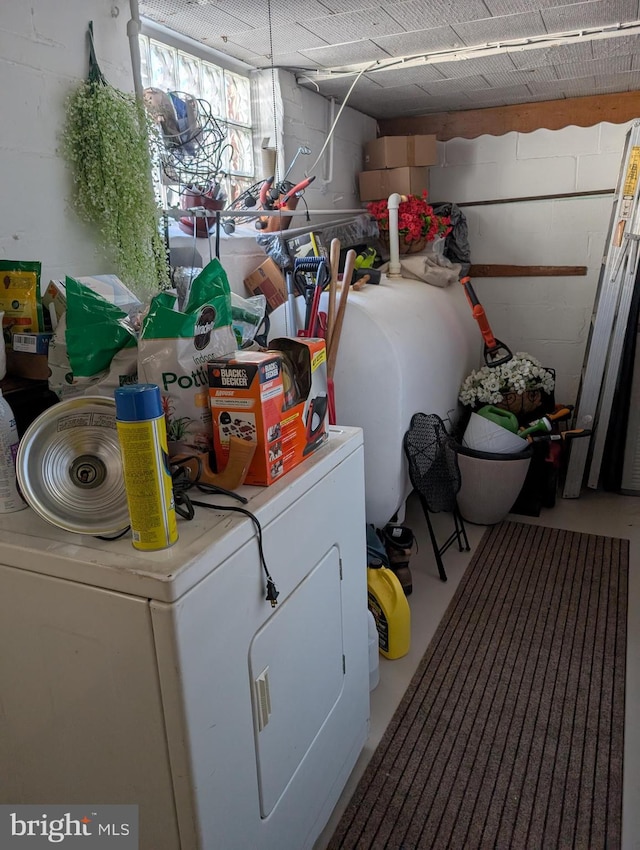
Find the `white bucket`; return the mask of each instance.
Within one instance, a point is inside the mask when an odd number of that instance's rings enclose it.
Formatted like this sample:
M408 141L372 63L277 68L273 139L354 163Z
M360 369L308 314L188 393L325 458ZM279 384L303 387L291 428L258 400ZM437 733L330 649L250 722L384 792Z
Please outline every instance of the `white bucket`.
M462 439L462 445L467 448L488 453L511 454L525 450L528 445L527 440L522 438L500 425L486 418L475 413L471 413L470 419Z

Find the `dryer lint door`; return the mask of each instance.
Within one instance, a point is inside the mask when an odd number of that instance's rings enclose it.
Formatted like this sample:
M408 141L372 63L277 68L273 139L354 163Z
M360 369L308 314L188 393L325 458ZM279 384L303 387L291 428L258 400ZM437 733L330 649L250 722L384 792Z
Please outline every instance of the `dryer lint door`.
M339 700L344 678L341 585L338 547L333 546L321 559L253 638L249 656L249 672L251 677L261 815L265 818L273 811L297 769L313 745L325 722Z

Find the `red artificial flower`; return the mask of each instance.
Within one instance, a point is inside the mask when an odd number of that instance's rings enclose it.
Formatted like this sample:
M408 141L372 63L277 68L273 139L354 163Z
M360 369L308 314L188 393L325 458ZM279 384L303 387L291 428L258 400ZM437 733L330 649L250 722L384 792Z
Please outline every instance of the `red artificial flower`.
M415 242L421 240L432 241L438 237L444 237L451 231L450 217L436 215L432 207L427 201L427 193L425 189L421 196L411 195L407 196L407 200L400 203L398 211L398 218L399 232L406 242ZM367 203L367 210L377 222L380 233L384 237L388 237L389 219L387 199Z

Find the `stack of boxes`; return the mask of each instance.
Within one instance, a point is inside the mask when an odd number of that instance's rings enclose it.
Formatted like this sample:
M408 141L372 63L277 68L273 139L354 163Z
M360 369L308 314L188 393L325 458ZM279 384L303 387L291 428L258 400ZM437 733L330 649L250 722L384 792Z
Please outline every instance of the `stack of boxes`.
M381 137L367 143L364 150L364 171L359 174L359 192L361 201L380 200L387 197L392 193L421 195L424 190L429 191L429 166L437 163L436 135L414 135L412 136L393 136Z

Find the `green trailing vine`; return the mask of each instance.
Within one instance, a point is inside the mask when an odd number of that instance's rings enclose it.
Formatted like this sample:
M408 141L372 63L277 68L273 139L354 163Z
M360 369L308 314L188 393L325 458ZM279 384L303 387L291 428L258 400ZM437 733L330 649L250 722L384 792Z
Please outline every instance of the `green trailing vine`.
M143 299L169 284L165 248L159 229L160 212L154 194L151 177L151 121L144 107L133 95L124 93L107 83L98 66L93 47L92 25L90 23L90 74L67 99L65 127L63 137L63 152L72 169L75 187L74 206L80 217L98 228L102 245L124 283Z

